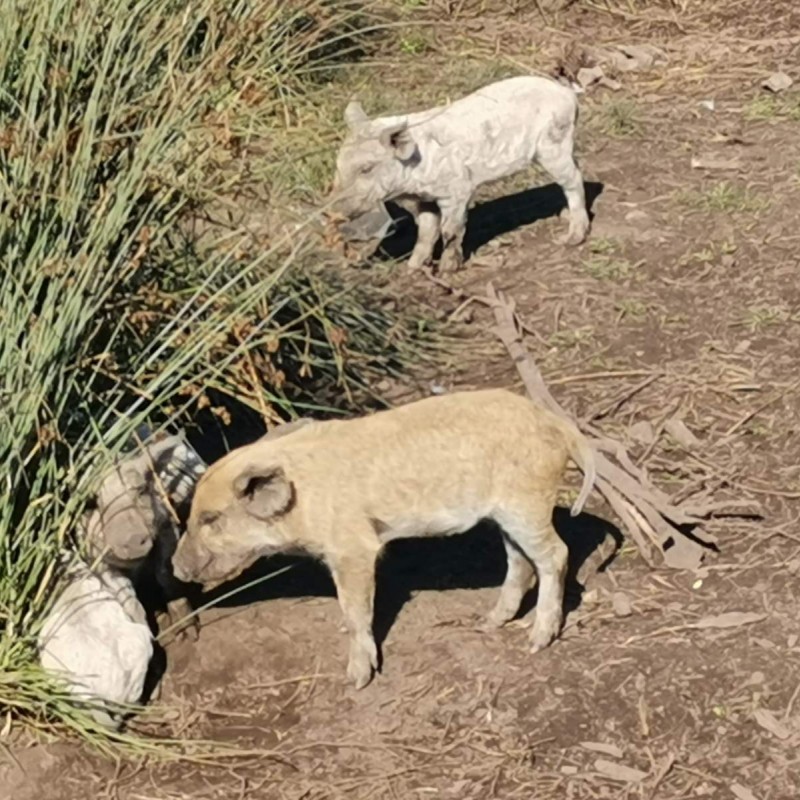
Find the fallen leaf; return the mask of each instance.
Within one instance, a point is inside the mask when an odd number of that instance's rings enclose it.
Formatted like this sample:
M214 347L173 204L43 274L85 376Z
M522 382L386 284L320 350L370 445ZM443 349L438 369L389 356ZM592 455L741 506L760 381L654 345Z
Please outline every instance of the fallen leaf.
M775 717L773 713L767 709L759 708L754 713L754 719L760 726L781 740L787 739L792 735L792 731L785 725Z
M602 759L598 759L594 765L596 770L607 777L623 782L638 783L648 777L648 773L629 767Z
M615 758L623 758L623 751L617 746L600 742L586 741L580 743L580 746L588 750L605 754Z
M601 67L597 66L593 67L585 67L578 70L576 76L577 83L583 88L586 89L595 84L617 91L621 88L621 84L614 80L608 78Z
M778 93L791 87L794 81L790 76L782 72L774 73L762 83L762 87L774 93Z
M698 629L727 628L737 627L755 623L765 620L768 615L754 612L734 612L736 611L706 617L695 623L689 626Z
M701 443L699 439L690 431L683 421L677 418L672 418L665 423L664 428L669 435L677 442L684 447L688 449L692 449L698 447Z
M604 75L602 68L598 66L589 68L587 67L580 68L577 72L576 77L577 82L584 88L586 88L599 81Z
M668 59L663 51L653 45L618 45L616 51L611 53L611 60L613 65L622 71L647 70L657 65L666 63Z
M653 426L649 421L643 420L630 426L628 432L631 437L642 444L648 445L652 443L655 437Z
M732 794L739 800L758 800L758 798L748 789L735 782L730 787Z
M665 565L673 569L695 571L701 566L705 552L704 547L697 542L684 537L672 541L674 542L664 552L664 561Z

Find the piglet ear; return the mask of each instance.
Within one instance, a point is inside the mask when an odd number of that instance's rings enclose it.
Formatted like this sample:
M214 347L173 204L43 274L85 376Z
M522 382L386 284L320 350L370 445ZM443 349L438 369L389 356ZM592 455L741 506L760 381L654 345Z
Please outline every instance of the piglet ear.
M353 129L368 121L368 117L359 101L354 98L348 104L344 113L344 119L349 128Z
M267 467L247 466L234 480L233 489L237 498L247 512L258 519L265 521L287 512L294 502L294 488L281 467Z
M389 150L398 159L402 161L408 161L417 153L417 145L415 140L409 129L407 120L390 126L381 131L379 138L381 144Z

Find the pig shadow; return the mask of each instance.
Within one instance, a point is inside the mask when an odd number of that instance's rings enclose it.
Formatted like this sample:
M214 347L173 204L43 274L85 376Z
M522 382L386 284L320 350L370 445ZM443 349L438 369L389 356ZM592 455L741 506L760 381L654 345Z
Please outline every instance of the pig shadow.
M552 183L476 204L470 211L463 249L464 257L468 258L480 248L497 237L538 221L557 216L566 208L566 201L562 190L558 184ZM395 222L395 231L382 241L373 257L377 260L402 260L410 255L417 238L416 226L410 214L393 203L387 203L386 207ZM584 182L588 214L593 218L592 206L603 190L603 184L596 182ZM434 256L438 259L441 253L441 240L437 245Z
M506 574L506 556L500 531L492 521L485 521L463 535L396 540L388 544L378 566L373 630L379 649L404 605L417 591L425 590L474 589L501 586ZM205 603L263 577L263 581L219 602L218 608L232 608L281 597L336 597L336 590L327 568L321 563L309 557L275 556L257 563L236 580L204 596ZM614 541L614 549L597 570L604 572L617 556L623 541L620 531L607 521L585 513L573 518L566 509L557 508L554 514L554 526L570 551L565 596L565 612L569 613L579 606L585 587L576 579L579 569L609 535ZM536 587L524 599L517 617L526 615L536 604ZM484 616L491 608L476 608L476 616ZM274 577L267 577L286 567L292 568Z

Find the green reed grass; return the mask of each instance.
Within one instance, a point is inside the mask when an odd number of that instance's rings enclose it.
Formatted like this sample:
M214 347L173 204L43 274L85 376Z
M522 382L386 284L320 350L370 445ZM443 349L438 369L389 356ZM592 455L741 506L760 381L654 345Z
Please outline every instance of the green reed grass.
M308 87L329 79L334 66L356 59L380 24L359 4L301 0L291 4L275 0L15 0L0 7L0 730L19 718L46 729L72 730L97 743L106 735L37 666L35 638L57 581L56 556L69 540L95 478L144 420L155 426L186 422L210 386L266 413L291 414L292 405L343 407L365 394L374 375L400 372L409 362L430 356L409 323L381 311L375 288L350 282L323 265L307 232L259 241L241 226L207 225L201 237L189 223L243 188L247 149L254 141L287 136L287 118ZM269 164L258 164L258 180L270 180ZM292 180L281 163L281 180Z

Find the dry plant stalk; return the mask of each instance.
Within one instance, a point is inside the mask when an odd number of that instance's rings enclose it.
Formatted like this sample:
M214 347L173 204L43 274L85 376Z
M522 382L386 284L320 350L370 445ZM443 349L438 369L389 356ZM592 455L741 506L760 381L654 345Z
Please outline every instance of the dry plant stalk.
M716 515L743 516L758 516L758 507L751 503L731 501L675 504L669 496L650 483L644 471L636 466L621 443L601 436L593 426L586 424L582 428L596 451L598 476L596 487L615 512L645 561L652 567L660 563L678 569L695 569L700 566L706 547L714 543L713 537L695 530L704 521ZM515 301L494 289L491 283L487 286L487 304L492 309L496 324L494 331L505 346L514 362L530 398L566 419L570 418L551 394L536 364L524 345L521 333L523 326L517 316ZM691 528L692 536L686 533Z

